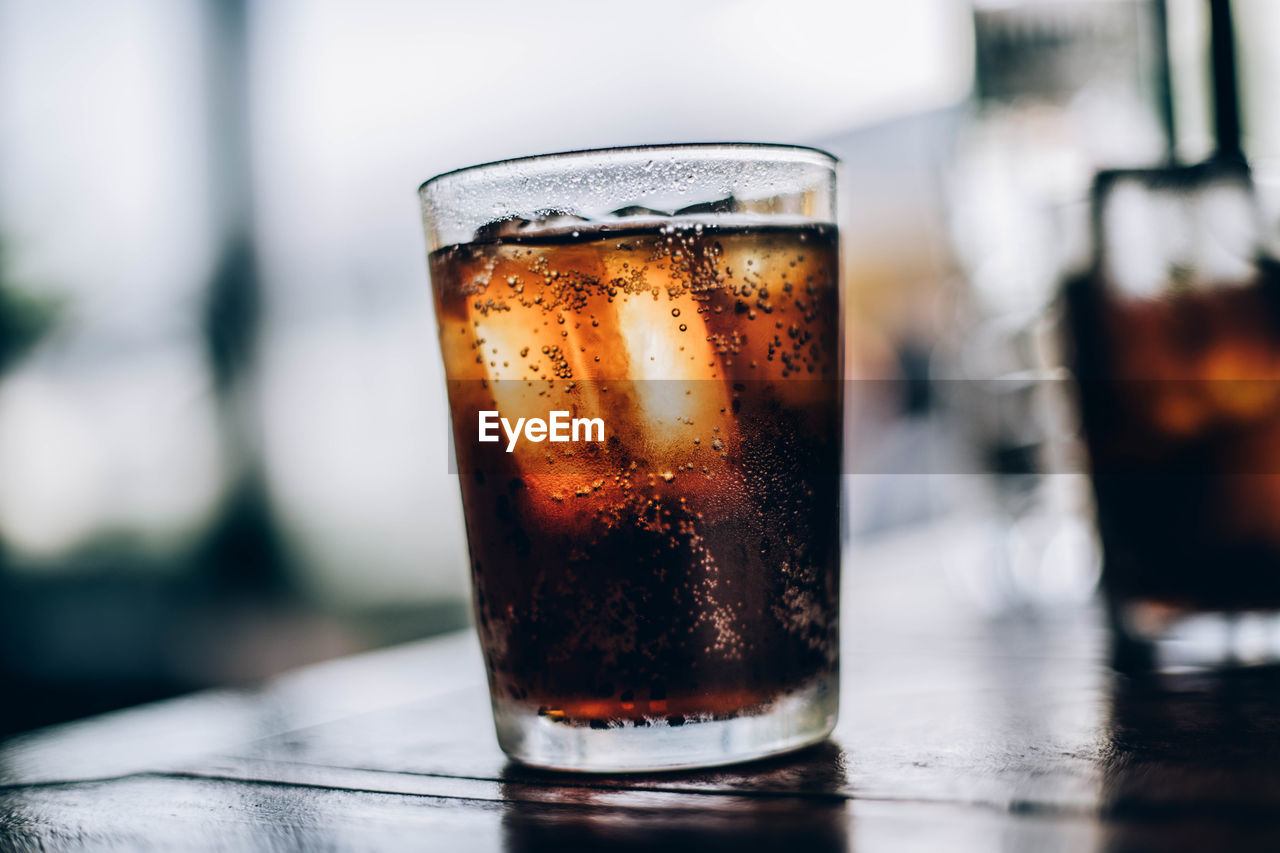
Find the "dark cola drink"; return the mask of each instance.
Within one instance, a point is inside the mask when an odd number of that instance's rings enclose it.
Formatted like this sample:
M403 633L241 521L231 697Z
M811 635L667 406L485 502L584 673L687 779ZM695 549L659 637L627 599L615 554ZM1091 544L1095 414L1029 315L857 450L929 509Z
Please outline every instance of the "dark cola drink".
M1262 264L1256 280L1143 298L1121 295L1094 277L1078 279L1066 291L1083 424L1092 464L1099 528L1105 550L1105 584L1112 597L1123 602L1144 602L1151 612L1238 611L1280 608L1280 278L1274 264Z
M605 225L556 216L499 222L480 231L472 242L439 248L430 259L471 555L476 613L501 739L506 721L535 714L541 725L609 730L686 726L753 715L802 695L828 695L833 720L837 654L841 384L836 229L800 221L780 224L693 213L671 217L632 208ZM488 436L478 438L487 411Z

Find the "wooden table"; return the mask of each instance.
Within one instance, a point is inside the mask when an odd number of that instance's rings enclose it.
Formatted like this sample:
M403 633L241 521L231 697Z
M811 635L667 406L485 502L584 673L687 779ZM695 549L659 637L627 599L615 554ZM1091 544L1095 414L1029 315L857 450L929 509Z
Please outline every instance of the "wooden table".
M1280 686L1265 672L1142 683L1114 676L1105 664L1105 636L1096 606L992 619L952 593L942 563L973 532L956 525L937 525L854 549L846 557L842 715L832 741L789 757L705 772L606 777L543 773L508 764L494 742L478 648L469 632L327 663L281 677L256 690L208 692L30 733L0 746L0 849L344 849L669 851L721 849L882 850L1280 849Z

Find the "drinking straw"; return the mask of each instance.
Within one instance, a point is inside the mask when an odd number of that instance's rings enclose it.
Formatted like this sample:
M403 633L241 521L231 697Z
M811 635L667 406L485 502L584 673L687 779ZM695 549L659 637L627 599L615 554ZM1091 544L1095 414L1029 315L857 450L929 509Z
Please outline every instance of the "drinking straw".
M1214 132L1216 147L1215 158L1222 160L1244 161L1244 155L1242 145L1234 34L1230 0L1209 0L1210 10L1210 23Z

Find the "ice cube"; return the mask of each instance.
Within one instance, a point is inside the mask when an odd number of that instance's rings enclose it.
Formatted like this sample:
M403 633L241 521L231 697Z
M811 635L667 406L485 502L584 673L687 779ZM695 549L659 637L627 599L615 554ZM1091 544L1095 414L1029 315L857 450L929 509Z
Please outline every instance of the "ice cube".
M673 215L678 216L684 216L702 214L738 213L744 210L743 206L733 195L721 199L693 204L676 210Z
M672 477L661 476L660 483L679 479L681 493L691 497L705 492L707 496L728 488L728 493L738 493L729 484L738 480L738 472L722 453L711 449L710 440L716 436L731 444L737 444L737 428L730 389L724 381L722 363L709 340L707 330L692 294L652 296L648 291L619 298L610 305L614 315L611 326L617 330L619 349L626 359L628 381L610 391L629 398L629 416L616 431L625 447L643 447L651 462L675 463L677 467L656 468L656 475L671 470Z
M512 215L487 223L476 230L474 239L480 241L521 236L542 231L568 227L588 222L587 218L567 211L551 209L542 209L525 216Z
M621 218L649 216L656 217L667 217L671 213L639 205L628 205L610 212L610 215Z

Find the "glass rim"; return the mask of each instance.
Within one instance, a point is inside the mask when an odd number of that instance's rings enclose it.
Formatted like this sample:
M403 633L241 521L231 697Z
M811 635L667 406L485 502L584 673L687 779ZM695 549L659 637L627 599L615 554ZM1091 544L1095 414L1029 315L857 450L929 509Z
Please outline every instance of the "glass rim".
M422 182L418 188L419 195L442 180L498 167L566 160L602 155L621 155L648 152L670 152L687 151L695 153L704 153L717 150L738 152L755 150L781 152L785 151L806 156L795 159L800 160L806 159L815 165L824 165L834 168L841 162L836 155L815 146L786 143L764 142L687 142L631 145L578 149L500 159L462 167L440 173Z

